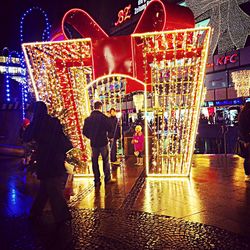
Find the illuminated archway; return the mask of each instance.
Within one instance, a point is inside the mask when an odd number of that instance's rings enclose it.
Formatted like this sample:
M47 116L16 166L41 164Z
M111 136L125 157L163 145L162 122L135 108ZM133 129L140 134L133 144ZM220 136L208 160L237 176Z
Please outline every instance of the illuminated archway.
M114 108L121 113L122 111L122 103L126 94L127 94L127 89L129 89L132 87L128 85L140 85L144 95L143 108L142 110L145 118L144 121L144 129L145 141L148 142L148 126L146 117L148 104L147 103L147 85L143 82L139 80L128 75L122 74L111 74L100 77L93 81L88 84L85 88L85 103L88 103L86 113L87 111L88 116L93 108L94 101L99 100L103 103L103 113L109 112L110 108ZM148 143L145 143L145 165L148 169L149 157ZM122 145L122 136L120 139L120 145ZM120 123L121 127L122 129L122 125ZM122 119L119 120L122 122Z

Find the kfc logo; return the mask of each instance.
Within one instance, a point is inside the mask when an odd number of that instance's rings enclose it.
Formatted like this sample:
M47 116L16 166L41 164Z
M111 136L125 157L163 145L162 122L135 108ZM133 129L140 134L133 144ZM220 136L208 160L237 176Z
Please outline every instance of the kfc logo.
M238 59L238 55L239 54L235 53L231 55L224 56L217 58L216 63L216 65L226 65L230 63L236 63Z

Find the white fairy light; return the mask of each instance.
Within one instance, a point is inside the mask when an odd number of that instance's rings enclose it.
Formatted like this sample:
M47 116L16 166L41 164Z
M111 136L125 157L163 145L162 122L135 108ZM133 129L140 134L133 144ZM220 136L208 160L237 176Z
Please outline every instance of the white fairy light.
M243 48L245 45L247 38L250 33L250 17L238 6L249 1L249 0L189 0L185 0L186 4L193 12L197 22L210 18L209 26L213 29L213 33L211 39L209 54L214 54L215 50L218 44L218 52L219 54L236 49Z
M236 71L231 73L233 82L234 82L234 87L237 92L237 97L248 96L250 95L250 70L242 70L240 71Z

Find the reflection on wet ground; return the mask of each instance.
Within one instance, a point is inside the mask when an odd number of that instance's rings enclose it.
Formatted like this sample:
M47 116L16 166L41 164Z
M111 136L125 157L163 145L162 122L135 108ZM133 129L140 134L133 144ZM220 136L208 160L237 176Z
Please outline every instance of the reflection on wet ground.
M241 159L235 156L213 155L194 155L191 178L174 178L170 179L150 178L145 178L145 171L143 167L135 167L133 159L129 159L125 164L111 171L116 183L104 186L103 182L100 188L94 188L92 178L74 178L72 194L68 202L73 215L72 228L67 228L59 230L55 228L48 208L43 221L40 225L35 225L28 221L27 216L30 207L38 184L35 178L18 169L20 159L0 159L0 223L1 246L13 249L147 249L189 249L193 248L208 249L248 249L246 237L250 235L250 183L244 182L244 173ZM69 243L73 234L73 246Z

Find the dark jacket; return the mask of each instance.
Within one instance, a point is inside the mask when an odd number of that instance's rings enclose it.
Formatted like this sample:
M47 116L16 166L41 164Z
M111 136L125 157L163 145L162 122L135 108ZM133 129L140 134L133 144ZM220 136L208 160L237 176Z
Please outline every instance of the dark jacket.
M239 115L239 124L238 122L240 136L242 140L244 140L246 142L250 142L250 110L245 110L243 109Z
M93 110L95 111L92 111L91 115L85 119L83 129L83 135L90 139L91 143L91 147L97 148L106 146L108 144L107 133L111 131L112 127L110 124L108 117L101 112L97 110Z
M108 134L108 138L113 139L113 138L115 139L119 139L120 137L120 127L117 117L113 116L112 115L109 119L110 124L112 129L111 130Z
M39 179L43 179L62 176L66 174L64 163L66 156L65 148L63 146L63 131L62 126L57 118L53 118L47 114L33 120L25 131L24 136L24 141L27 142L31 141L35 141L37 145L36 156L37 165L36 170L37 176Z

